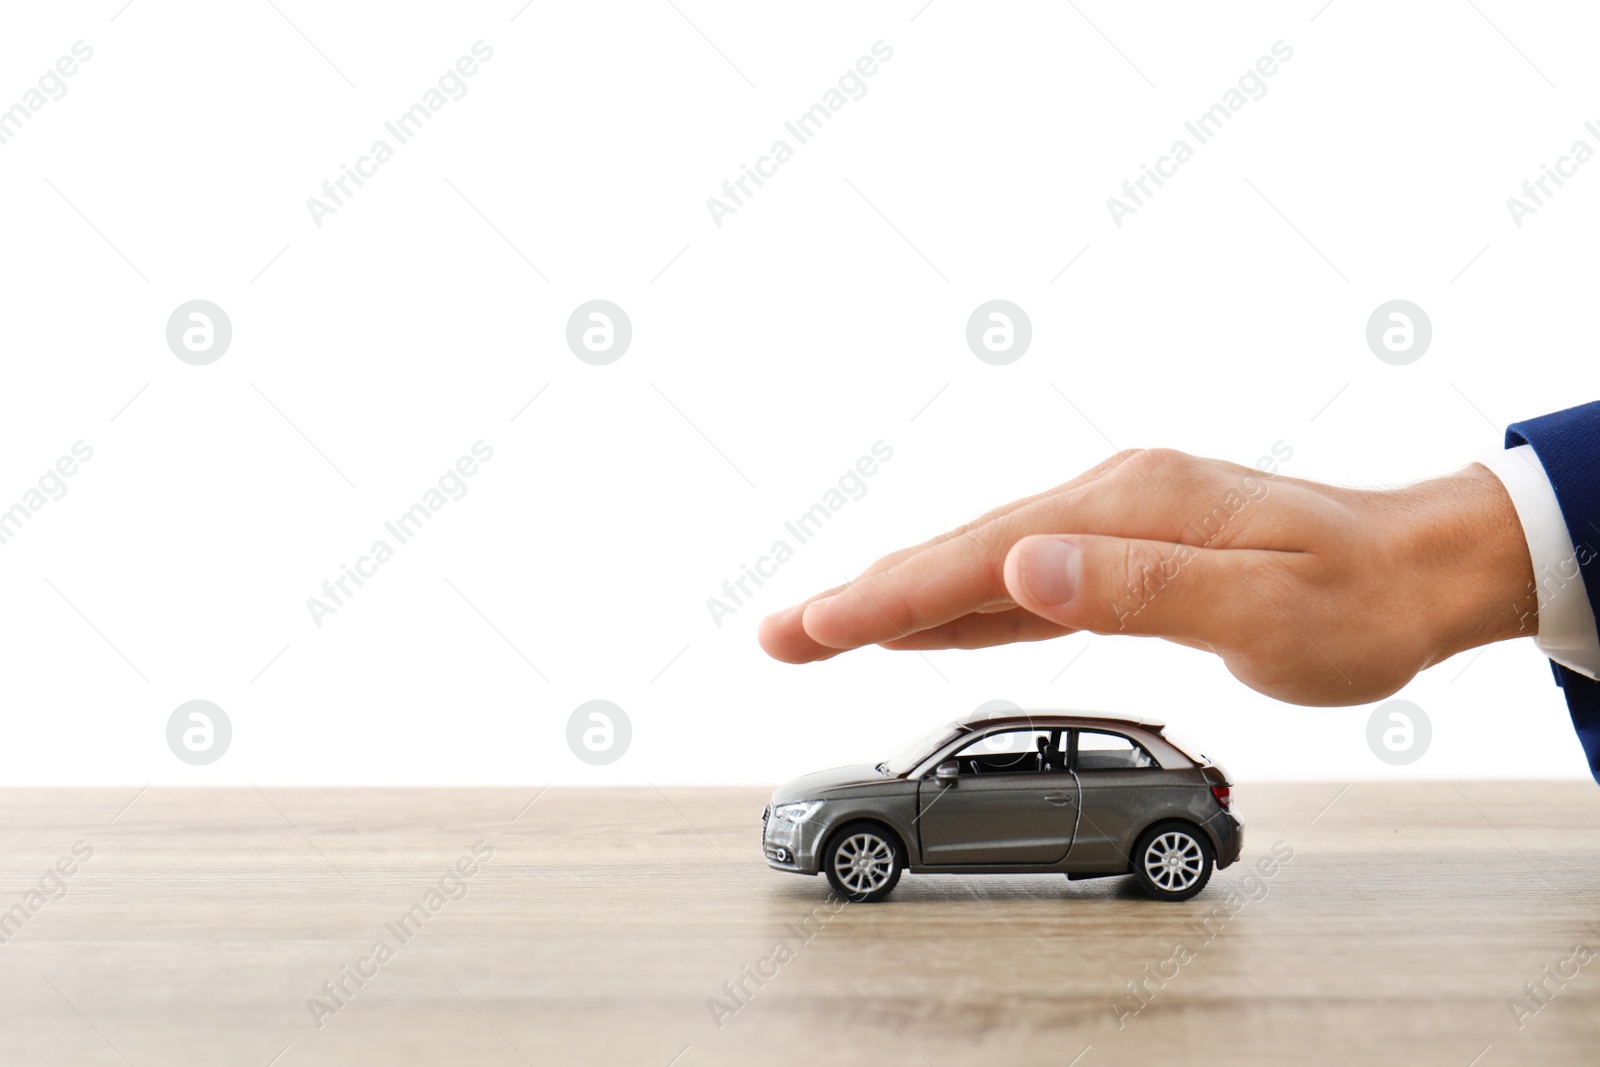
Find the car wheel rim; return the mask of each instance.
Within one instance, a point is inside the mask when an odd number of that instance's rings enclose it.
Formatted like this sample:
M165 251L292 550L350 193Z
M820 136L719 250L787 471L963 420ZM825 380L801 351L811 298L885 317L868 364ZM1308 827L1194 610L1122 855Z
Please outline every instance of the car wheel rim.
M1204 866L1204 857L1199 842L1187 833L1172 831L1160 835L1152 841L1146 851L1143 862L1147 877L1159 888L1168 892L1182 892L1194 886L1200 879Z
M853 894L867 894L882 888L888 883L894 868L894 849L888 841L874 834L858 833L848 837L837 847L835 855L835 869L841 883Z

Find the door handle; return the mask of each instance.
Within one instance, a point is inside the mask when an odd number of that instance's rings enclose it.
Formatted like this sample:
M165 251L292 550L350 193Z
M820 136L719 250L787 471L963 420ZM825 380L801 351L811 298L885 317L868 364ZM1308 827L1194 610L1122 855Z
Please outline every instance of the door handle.
M1043 799L1048 803L1055 805L1062 806L1073 804L1073 798L1070 794L1058 793L1052 794L1046 794Z

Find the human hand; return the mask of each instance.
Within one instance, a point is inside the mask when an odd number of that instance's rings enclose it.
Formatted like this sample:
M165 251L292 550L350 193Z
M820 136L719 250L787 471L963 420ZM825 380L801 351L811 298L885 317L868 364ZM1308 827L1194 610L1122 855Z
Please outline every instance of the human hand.
M764 619L758 637L767 654L789 663L811 662L874 643L893 650L969 648L1047 639L1078 631L1158 637L1216 653L1241 682L1276 699L1307 705L1357 705L1390 696L1423 669L1470 647L1538 632L1532 565L1515 509L1498 478L1479 464L1447 477L1393 490L1347 489L1275 474L1275 460L1260 469L1160 449L1124 451L1059 487L1003 506L954 531L882 558L855 580Z

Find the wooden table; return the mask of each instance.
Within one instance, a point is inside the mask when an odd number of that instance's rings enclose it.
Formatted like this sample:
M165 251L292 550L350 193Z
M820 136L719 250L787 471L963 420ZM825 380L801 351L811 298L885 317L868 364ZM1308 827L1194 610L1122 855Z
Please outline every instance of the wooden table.
M1124 878L1072 883L1061 877L906 877L887 904L830 907L826 882L770 871L757 853L762 789L147 789L0 790L0 1063L8 1065L325 1065L710 1064L1303 1064L1589 1064L1600 1060L1600 935L1600 789L1589 783L1474 783L1246 785L1235 792L1246 821L1245 859L1184 906L1146 902ZM1268 877L1246 872L1278 843L1293 854Z

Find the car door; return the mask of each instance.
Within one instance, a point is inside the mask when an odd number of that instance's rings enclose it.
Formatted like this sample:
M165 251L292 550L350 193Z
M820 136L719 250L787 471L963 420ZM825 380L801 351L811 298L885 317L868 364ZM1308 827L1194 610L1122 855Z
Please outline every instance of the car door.
M1078 730L1073 758L1080 789L1080 818L1073 848L1074 868L1112 866L1127 863L1132 834L1147 823L1165 774L1141 745L1127 737L1108 731Z
M964 770L953 783L929 776L920 781L918 825L923 863L932 866L983 865L1047 865L1061 861L1071 847L1077 817L1078 789L1075 777L1065 767L1064 752L1056 765L1061 769L1040 771L1028 748L1043 733L1053 745L1059 745L1059 733L1017 730L1020 759L1010 768L972 771L973 760L959 752L956 757ZM990 755L988 766L999 763Z

